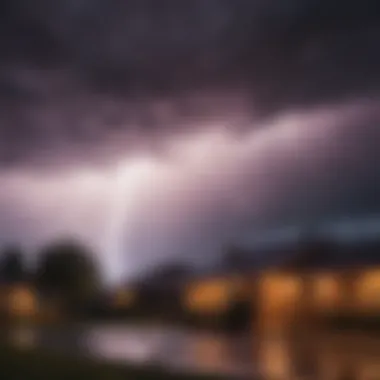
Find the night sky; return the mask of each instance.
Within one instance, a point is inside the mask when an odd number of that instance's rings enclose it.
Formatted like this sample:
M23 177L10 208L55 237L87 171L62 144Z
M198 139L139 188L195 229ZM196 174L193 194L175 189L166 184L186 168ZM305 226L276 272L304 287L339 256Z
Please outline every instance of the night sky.
M309 225L351 224L348 235L374 227L380 214L380 177L378 163L380 156L380 3L375 0L0 0L0 240L5 243L18 242L33 250L41 244L57 237L75 236L94 248L109 278L128 276L168 258L183 259L206 263L215 257L221 244L244 238L259 239L262 231Z

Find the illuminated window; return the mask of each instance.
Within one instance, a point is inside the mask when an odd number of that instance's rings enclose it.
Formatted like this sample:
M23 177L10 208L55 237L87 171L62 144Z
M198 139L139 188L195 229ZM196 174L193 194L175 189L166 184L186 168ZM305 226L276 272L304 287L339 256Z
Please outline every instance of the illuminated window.
M323 274L325 275L320 275L316 277L315 282L315 300L318 307L322 309L328 309L332 308L336 305L336 301L339 295L339 287L337 278L332 275Z
M9 306L10 310L9 310L12 315L30 315L35 312L36 306L36 301L34 293L30 289L24 288L16 288L11 290L9 296Z
M299 298L302 288L302 284L299 278L295 276L279 275L268 275L262 280L261 287L261 303L267 313L274 313L276 314L285 312L290 309L294 309L295 306Z
M136 298L136 294L133 291L129 290L120 290L116 295L114 301L114 306L117 307L126 307L130 306L134 303Z
M376 308L380 308L380 270L373 270L363 274L358 281L357 285L357 289L358 301L360 305L372 308L372 307Z
M220 279L216 280L210 280L189 286L185 301L187 307L193 311L214 312L219 312L224 310L228 307L235 292L235 286L234 282L227 279Z

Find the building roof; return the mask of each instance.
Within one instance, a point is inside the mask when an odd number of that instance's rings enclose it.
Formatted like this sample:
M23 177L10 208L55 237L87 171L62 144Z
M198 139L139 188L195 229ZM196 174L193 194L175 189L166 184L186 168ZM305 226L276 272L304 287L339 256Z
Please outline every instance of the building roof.
M331 269L335 270L354 267L370 267L380 265L380 241L373 241L371 242L363 242L355 244L332 244L325 242L318 242L304 245L299 248L292 257L286 259L278 266L288 269L297 271L308 270L318 270Z
M277 269L296 272L320 270L337 270L354 267L365 268L369 267L380 266L380 241L364 242L353 244L338 244L330 242L326 240L311 240L297 244L290 244L260 252L253 252L247 253L244 259L240 261L240 266L234 266L233 268L226 266L216 266L193 274L190 279L200 279L210 277L226 276L236 274L253 274L268 269ZM260 260L256 259L260 256Z

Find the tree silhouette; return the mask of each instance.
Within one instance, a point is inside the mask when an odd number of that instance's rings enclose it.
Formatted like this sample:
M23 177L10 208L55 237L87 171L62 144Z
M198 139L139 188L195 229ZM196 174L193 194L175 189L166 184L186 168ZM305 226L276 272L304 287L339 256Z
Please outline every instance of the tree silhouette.
M23 253L20 247L14 246L8 246L1 251L0 262L0 277L6 282L16 282L24 280L25 276L25 270Z
M186 277L189 273L190 269L185 263L177 262L167 262L166 264L155 267L149 274L147 277L148 280L155 282L177 282Z
M245 267L247 259L247 252L243 249L239 247L234 245L229 245L231 246L226 247L222 260L222 264L226 269L235 270L243 269Z
M68 308L76 307L89 300L95 293L98 282L98 273L94 262L88 249L75 241L60 241L45 247L40 254L36 274L36 283L41 292L45 295L61 299Z
M331 262L334 249L333 242L328 239L317 234L312 234L308 233L301 236L296 247L296 253L287 261L285 266L294 269L306 270L307 269L315 269L316 267L329 265Z

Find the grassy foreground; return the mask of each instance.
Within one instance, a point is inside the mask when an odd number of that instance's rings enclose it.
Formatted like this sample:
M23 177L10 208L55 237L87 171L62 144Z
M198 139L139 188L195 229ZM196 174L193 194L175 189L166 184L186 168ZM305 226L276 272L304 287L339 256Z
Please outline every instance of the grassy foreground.
M86 379L97 380L186 380L220 380L222 377L209 376L187 375L181 375L167 372L162 369L150 367L139 368L126 365L110 364L105 364L86 358L68 357L38 350L23 350L2 346L0 348L0 371L2 379L13 380L69 380L82 380Z

